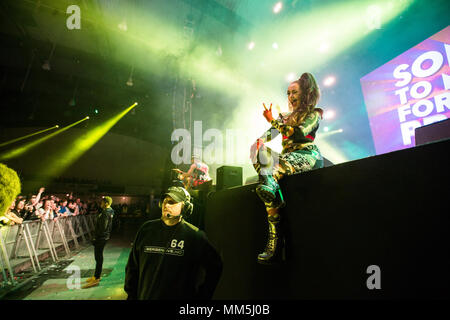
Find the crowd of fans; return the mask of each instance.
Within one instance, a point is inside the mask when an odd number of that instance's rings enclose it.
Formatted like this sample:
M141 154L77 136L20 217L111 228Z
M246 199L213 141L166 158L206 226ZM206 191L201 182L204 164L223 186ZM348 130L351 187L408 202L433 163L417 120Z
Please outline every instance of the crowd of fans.
M28 220L53 220L65 217L89 214L96 214L101 212L100 201L101 197L92 195L85 201L73 196L73 193L67 194L45 194L45 188L40 188L38 194L21 195L21 183L17 172L0 162L0 226L20 224ZM153 199L153 204L146 200L141 199L139 203L132 203L129 205L118 202L113 205L115 212L114 216L116 223L122 218L147 218L151 217L151 212L160 214L160 211L155 204L159 199ZM153 206L157 210L150 210ZM122 200L126 199L122 196Z
M81 214L94 213L98 212L100 208L98 201L83 201L79 198L75 198L72 194L68 194L65 198L60 198L55 195L44 195L45 188L41 187L36 195L22 196L20 195L14 200L4 216L8 219L1 222L4 224L12 225L16 224L20 224L28 220L36 220L41 219L42 221L49 220L55 220L61 217L76 216Z

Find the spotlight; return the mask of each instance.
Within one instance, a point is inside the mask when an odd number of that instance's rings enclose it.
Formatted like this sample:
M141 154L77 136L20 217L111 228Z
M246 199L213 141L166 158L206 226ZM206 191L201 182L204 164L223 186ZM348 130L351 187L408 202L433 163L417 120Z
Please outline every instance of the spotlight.
M95 109L94 112L96 114L100 113L99 112L98 109Z
M324 112L323 119L327 120L330 119L334 118L335 114L335 111L333 110L328 110Z
M118 23L118 28L123 31L127 31L127 24L126 20L123 20L119 25Z
M255 44L253 41L249 43L248 46L248 50L253 50L255 46Z
M222 50L221 46L219 45L216 51L216 53L218 56L222 56L223 51Z
M272 45L272 48L276 50L279 48L277 43L275 41Z
M296 80L297 77L295 73L291 73L287 75L286 79L288 82L292 82L292 81Z
M323 82L323 85L328 87L333 85L334 83L335 85L336 79L334 76L329 76L325 78Z
M59 128L59 125L55 125L56 128Z
M329 43L325 42L322 42L319 47L318 51L322 53L326 53L324 52L328 51L329 47L330 47Z
M329 130L329 128L328 127L324 127L323 131L324 130L326 132L330 131Z
M278 2L278 4L277 2L273 8L273 12L276 14L280 12L282 8L282 2Z
M88 116L86 116L85 119L90 119L90 117Z
M132 85L133 87L133 79L132 79L134 68L134 64L132 67L128 81L127 80L126 85L131 87Z
M131 87L132 85L133 87L133 81L131 75L126 83L126 85Z
M381 16L382 12L381 8L377 5L372 5L367 8L366 13L366 22L368 30L379 29L381 29Z

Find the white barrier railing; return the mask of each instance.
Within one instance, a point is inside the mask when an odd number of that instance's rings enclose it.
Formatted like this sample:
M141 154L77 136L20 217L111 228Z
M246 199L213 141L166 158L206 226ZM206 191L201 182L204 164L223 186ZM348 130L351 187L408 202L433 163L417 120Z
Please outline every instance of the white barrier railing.
M60 217L54 220L43 221L39 220L25 221L21 225L5 226L0 229L0 268L2 271L2 284L8 284L17 285L14 275L14 267L30 261L32 269L36 273L41 270L39 258L42 254L48 253L48 255L55 263L59 260L57 249L62 246L67 258L71 253L69 244L72 240L76 249L80 248L80 237L82 242L86 244L93 236L95 215L90 214L88 215L83 215L64 217Z

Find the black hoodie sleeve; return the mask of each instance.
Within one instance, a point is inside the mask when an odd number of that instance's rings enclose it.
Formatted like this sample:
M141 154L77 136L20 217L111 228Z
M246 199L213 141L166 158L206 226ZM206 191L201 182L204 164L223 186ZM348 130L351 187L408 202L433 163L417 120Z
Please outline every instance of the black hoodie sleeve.
M137 249L136 249L139 232L134 240L133 244L125 270L125 280L124 289L128 296L128 300L137 300L137 295L139 279L139 257L137 253Z
M202 231L202 242L200 255L201 259L200 263L200 267L204 269L205 275L204 282L200 286L198 290L198 299L212 299L215 290L220 278L222 271L223 265L222 260L219 254L207 238L205 233Z

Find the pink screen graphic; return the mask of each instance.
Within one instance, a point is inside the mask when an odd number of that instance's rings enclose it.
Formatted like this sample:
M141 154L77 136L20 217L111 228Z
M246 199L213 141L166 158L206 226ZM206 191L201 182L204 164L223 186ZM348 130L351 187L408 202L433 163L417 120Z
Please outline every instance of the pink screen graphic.
M376 155L415 146L414 130L418 127L450 118L450 70L449 66L450 54L450 26L449 26L375 70L360 79L376 151Z

